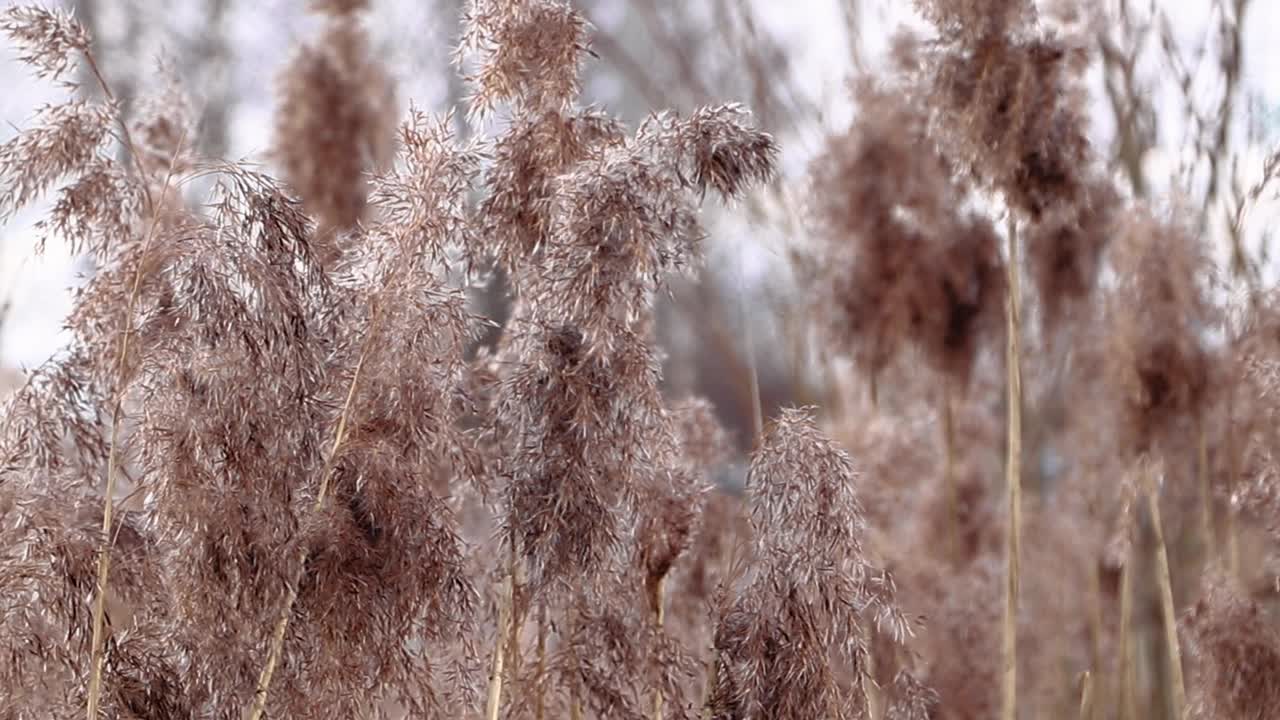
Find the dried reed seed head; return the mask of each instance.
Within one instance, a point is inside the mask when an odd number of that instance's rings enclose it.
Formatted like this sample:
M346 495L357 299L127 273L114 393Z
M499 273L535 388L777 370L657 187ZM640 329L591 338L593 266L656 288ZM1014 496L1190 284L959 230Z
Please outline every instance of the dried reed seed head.
M585 587L576 594L567 610L575 617L572 626L561 637L563 651L552 654L547 672L578 696L588 717L650 718L654 691L660 688L664 698L665 716L690 720L696 713L694 689L688 681L699 673L701 663L698 655L674 633L659 630L654 623L652 610L634 584L633 577L618 568L601 587ZM528 697L516 696L511 703L526 714L533 715Z
M298 192L309 210L327 227L337 230L350 229L364 217L368 191L366 176L389 165L394 149L396 110L394 86L386 72L369 51L367 34L355 20L344 17L331 20L318 40L299 49L280 77L279 106L275 115L274 152L282 166L284 177Z
M707 190L707 183L734 194L772 171L773 139L749 126L745 112L731 106L697 112L688 121L670 113L651 117L630 140L606 144L565 170L550 187L552 200L541 262L525 272L521 289L540 318L566 320L581 329L591 343L607 354L612 337L620 333L642 333L652 316L653 297L672 272L686 268L699 259L704 233L690 190Z
M19 209L29 204L64 176L77 173L99 157L101 149L110 136L109 129L115 115L114 108L78 101L72 101L61 105L47 106L41 109L35 125L0 146L0 219L8 219Z
M85 27L78 22L70 12L31 6L15 5L5 9L0 17L0 28L20 50L19 61L34 68L40 77L58 79L80 59L76 56L89 51L91 39Z
M1074 303L1088 296L1096 284L1105 249L1122 217L1122 201L1113 184L1101 177L1086 184L1077 204L1053 207L1028 229L1026 242L1028 261L1044 310L1044 324L1053 328L1069 313Z
M558 180L553 222L538 274L530 286L539 313L547 317L562 317L578 326L593 341L607 346L609 336L621 329L632 331L650 314L654 295L670 272L687 266L705 236L694 207L685 197L675 176L652 164L642 150L632 147L606 151L599 159L582 163Z
M487 253L493 256L519 291L531 264L528 260L547 243L552 224L556 177L603 147L625 143L625 129L620 122L597 109L588 108L566 115L551 113L517 115L503 134L498 137L492 150L493 161L487 170L484 184L487 191L475 219L484 242L476 254Z
M1036 4L1022 0L999 0L993 3L970 0L917 0L916 5L938 30L938 41L923 47L908 36L895 44L895 67L918 86L922 102L930 108L930 131L959 169L973 176L986 189L997 193L1026 220L1028 261L1045 309L1044 323L1052 326L1065 316L1071 301L1087 295L1097 282L1099 259L1119 204L1118 194L1101 171L1088 138L1087 94L1082 80L1088 68L1090 39L1056 32L1040 21Z
M517 111L540 113L567 110L579 93L582 55L588 52L588 22L570 4L561 0L470 0L464 13L462 38L457 52L459 60L475 54L478 66L469 78L473 85L470 112L481 115L489 113L502 103L511 103Z
M1218 571L1210 571L1202 580L1202 596L1182 619L1183 632L1189 640L1189 652L1195 672L1191 692L1195 717L1240 720L1260 720L1271 715L1280 700L1280 635L1267 611L1255 601L1245 595L1238 581Z
M459 249L466 253L475 243L475 231L468 201L480 171L481 151L476 143L462 144L455 138L450 116L431 117L413 108L409 120L401 126L399 134L399 162L397 166L374 176L369 201L378 210L379 218L370 233L390 240L404 257L425 259L442 266L450 250Z
M862 613L865 598L819 593L819 597L806 596L809 589L790 585L783 576L762 577L740 589L734 601L720 612L715 636L716 662L715 682L708 701L712 718L844 718L861 717L867 712L868 656L861 620L872 621Z
M299 591L300 630L308 631L312 642L300 642L294 651L308 656L311 675L329 675L335 702L350 691L344 689L360 683L393 683L412 688L413 675L432 671L428 665L393 650L407 639L437 648L472 630L478 598L466 571L463 547L456 533L453 512L423 479L433 472L431 461L439 454L421 447L406 447L410 462L397 452L407 443L394 437L375 437L368 426L362 439L340 458L331 501L318 513L310 516L300 530L309 547L306 572ZM331 693L314 687L311 702ZM360 658L363 667L348 667L350 657ZM364 699L347 697L346 702L364 704ZM401 437L419 428L402 427Z
M936 691L924 684L908 671L899 670L888 693L888 708L885 716L886 720L931 720L939 715L940 699Z
M769 182L774 175L779 150L772 136L755 126L750 112L739 103L701 107L685 119L672 112L658 113L650 116L637 131L637 140L671 156L682 179L703 193L712 188L725 200L740 198L748 189Z
M1017 31L1036 21L1036 5L1029 0L912 0L915 6L928 21L935 25L945 37L958 39L964 42L971 42L983 38Z
M24 383L7 398L4 405L5 419L0 431L0 485L26 489L33 478L92 477L104 467L108 454L108 444L102 428L103 416L98 410L109 395L109 386L97 383L94 374L87 367L91 362L83 352L73 351L60 362L49 362L29 372Z
M893 577L867 563L862 546L865 529L855 492L853 463L820 432L807 410L785 410L771 425L754 454L748 480L756 549L747 576L737 583L734 598L724 600L714 637L719 659L715 687L710 700L713 718L763 717L792 718L844 717L848 707L844 699L857 692L862 703L868 678L865 629L874 627L900 643L908 632L906 619L896 607ZM846 688L830 669L834 662L850 669Z
M732 451L732 445L727 433L717 418L714 406L703 397L690 397L674 404L671 409L671 417L678 435L683 463L705 480L710 479L711 473L729 459Z
M871 372L879 372L907 347L919 348L937 370L966 385L974 358L984 338L999 334L1004 281L999 252L999 239L989 221L964 208L968 190L955 182L948 162L934 150L925 112L909 94L879 88L867 81L855 88L861 112L851 129L830 139L828 152L814 163L812 173L815 201L813 213L821 231L823 261L817 264L817 297L825 334Z
M696 539L706 496L713 488L709 475L713 468L726 457L728 449L723 430L716 421L711 406L702 399L689 399L677 405L659 429L674 436L666 441L679 450L672 450L672 466L666 473L653 473L647 484L640 489L640 514L637 531L639 558L652 593L657 582L666 578L675 562Z
M174 636L199 659L191 671L211 695L199 704L242 706L254 686L262 658L242 650L256 645L277 616L289 579L301 572L296 627L286 651L299 664L282 667L273 690L273 708L303 715L318 702L350 714L368 698L352 687L398 687L411 703L426 704L435 688L420 657L400 651L406 641L434 646L457 635L475 605L451 511L434 490L438 473L464 478L472 450L456 423L456 388L463 378L462 356L472 325L461 291L437 280L429 253L378 232L363 246L371 273L336 278L317 270L310 246L314 231L301 209L265 178L239 171L229 173L209 227L190 234L170 267L173 306L139 328L149 413L139 432L150 474L152 527L169 552L168 573L182 621ZM359 364L365 373L347 409L348 429L331 482L331 497L317 516L310 513L317 474ZM442 180L441 187L419 199L447 210L466 185ZM380 303L385 319L373 323L369 306ZM385 272L379 262L408 267L400 274ZM432 188L432 177L421 177L415 186ZM308 548L307 560L299 565L299 547ZM449 162L428 171L453 172Z
M1080 184L1076 174L1091 162L1083 94L1078 80L1088 62L1084 41L1066 40L1041 27L1034 4L1023 0L999 0L991 4L964 0L920 0L917 4L938 29L941 41L930 53L926 67L922 69L931 100L936 102L938 125L966 165L1008 197L1010 204L1036 218L1052 204L1073 202Z
M861 558L864 524L861 505L854 493L856 473L851 459L821 432L808 409L787 409L769 425L753 455L747 481L752 503L752 524L761 553L769 563L782 558L802 558L817 548L837 554ZM802 571L795 581L802 582L806 576Z
M180 82L176 68L168 61L160 61L154 87L137 102L130 124L130 135L140 156L137 161L156 188L154 194L158 196L166 175L180 176L191 169L194 159L192 151L196 144L196 129L197 115L190 99Z
M701 496L708 488L704 485L697 485L687 477L672 478L672 485L684 486L674 490L644 493L637 531L638 561L645 574L647 584L652 588L666 577L677 560L689 547L695 536L700 508ZM654 596L655 603L660 599Z
M369 0L309 0L308 7L313 12L328 14L337 17L351 14L362 11L367 10L369 5Z
M651 348L640 338L625 332L615 336L609 348L594 345L580 330L571 326L542 326L535 323L516 343L521 349L517 363L498 390L497 420L510 429L509 465L502 470L508 478L506 528L529 562L531 586L539 588L576 574L594 578L619 548L621 508L633 506L652 474L674 466L676 449L658 386L660 371Z
M985 39L973 49L963 46L939 52L933 59L934 96L944 119L939 121L965 164L1009 199L1009 203L1034 220L1054 205L1075 203L1082 189L1081 170L1090 168L1093 161L1081 96L1075 85L1084 56L1083 50L1047 34L1024 41L1000 36Z
M1020 0L982 4L970 0L926 2L917 3L940 29L942 44L930 52L918 73L925 75L931 101L937 107L935 123L959 161L1031 221L1028 255L1046 309L1045 320L1050 324L1062 315L1066 301L1088 294L1096 281L1099 258L1118 199L1109 182L1101 178L1087 134L1086 94L1081 81L1088 61L1087 44L1079 38L1064 37L1041 27L1034 5Z
M109 258L128 238L137 235L144 208L145 192L136 175L128 172L114 161L101 159L91 162L81 170L77 179L60 189L52 209L36 224L40 239L38 247L42 250L51 239L64 242L73 254L88 253L100 259Z
M1141 450L1173 429L1185 416L1198 417L1208 396L1208 382L1212 359L1205 334L1218 320L1218 314L1207 293L1208 261L1201 242L1176 219L1163 219L1147 213L1132 216L1121 226L1112 257L1118 284L1108 295L1105 308L1111 325L1108 337L1108 376L1124 397L1124 422Z

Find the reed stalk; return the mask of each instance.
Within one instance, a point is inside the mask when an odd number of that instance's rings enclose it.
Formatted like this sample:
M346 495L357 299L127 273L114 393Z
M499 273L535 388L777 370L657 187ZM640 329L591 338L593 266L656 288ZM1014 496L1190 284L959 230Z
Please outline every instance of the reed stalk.
M1094 694L1094 689L1092 675L1088 670L1083 674L1081 686L1081 696L1079 714L1079 720L1090 720L1093 716Z
M953 396L951 383L947 380L944 384L942 416L942 428L944 448L944 489L947 505L947 552L949 560L958 561L960 554L961 542L959 493L955 473L955 457L956 453L954 423Z
M1117 641L1117 680L1119 684L1118 698L1120 705L1120 720L1136 720L1137 716L1134 707L1132 651L1132 596L1131 559L1127 556L1121 569L1120 608L1120 626Z
M1021 507L1021 462L1022 420L1021 416L1022 384L1020 364L1020 330L1021 324L1019 263L1016 224L1010 221L1008 237L1008 288L1007 315L1008 429L1006 474L1008 513L1008 526L1006 536L1006 588L1003 624L1003 691L1001 716L1003 720L1017 720L1017 614L1019 591L1019 570Z
M659 636L664 632L665 614L665 593L666 579L664 575L653 586L652 592L653 596L651 600L652 604L656 631ZM662 689L660 685L654 689L653 712L653 720L662 720L664 709L664 699Z
M1155 544L1157 581L1160 598L1166 645L1168 653L1171 682L1170 692L1174 716L1179 720L1185 717L1186 694L1181 657L1181 652L1177 634L1177 620L1172 591L1167 548L1165 541L1159 506L1158 491L1155 479L1148 470L1147 484L1147 495L1155 537Z
M491 664L485 714L486 720L497 720L500 710L503 685L504 659L509 649L509 629L514 625L512 621L515 586L514 566L509 571L505 591L500 601L497 627Z
M1213 515L1214 515L1211 477L1209 472L1207 438L1204 419L1200 418L1197 422L1197 459L1196 468L1198 484L1201 496L1201 513L1200 518L1201 532L1206 562L1211 562L1215 559L1217 554Z

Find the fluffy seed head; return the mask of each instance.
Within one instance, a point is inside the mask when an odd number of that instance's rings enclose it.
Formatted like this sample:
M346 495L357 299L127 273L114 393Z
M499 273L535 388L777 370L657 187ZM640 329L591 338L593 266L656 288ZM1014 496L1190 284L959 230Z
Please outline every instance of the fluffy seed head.
M278 109L275 116L275 152L281 164L285 179L295 188L308 208L328 229L347 230L364 218L368 192L367 174L386 168L394 150L396 111L393 86L383 67L371 56L365 31L354 18L344 17L330 20L320 39L299 49L281 76Z
M829 139L828 151L814 163L811 180L815 197L813 212L821 233L816 268L815 305L820 309L824 335L871 373L877 373L909 347L918 348L937 370L966 385L974 358L983 341L999 333L1004 280L999 251L999 239L989 221L965 209L967 190L953 180L949 164L933 147L924 111L907 95L866 82L856 88L861 110L853 127Z
M88 31L69 12L21 5L6 8L0 18L0 28L21 50L20 61L34 68L39 76L58 79L76 62L78 54L88 52L91 40Z

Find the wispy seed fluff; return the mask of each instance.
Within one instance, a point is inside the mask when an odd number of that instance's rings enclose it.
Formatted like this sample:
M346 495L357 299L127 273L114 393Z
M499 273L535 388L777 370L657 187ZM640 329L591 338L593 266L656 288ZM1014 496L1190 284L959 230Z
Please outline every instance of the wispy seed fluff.
M473 113L485 114L501 103L510 103L518 113L543 114L550 111L567 110L579 94L582 57L588 46L588 22L570 3L560 0L469 0L464 15L464 29L456 58L460 62L472 54L482 59L470 79L474 88L470 102Z
M820 311L826 336L840 349L850 353L862 368L876 374L909 347L918 349L936 370L964 385L982 340L1000 332L1004 279L997 235L989 220L965 208L968 190L953 179L950 166L936 150L928 129L928 113L908 92L864 80L854 88L860 111L851 128L828 139L827 151L813 163L814 216L822 243L818 251L815 305Z
M1236 580L1217 572L1211 572L1203 578L1201 597L1183 619L1182 624L1194 670L1191 691L1193 717L1199 720L1261 720L1272 717L1280 703L1280 637L1274 620L1260 604L1246 596Z
M368 6L368 0L310 0L309 6L314 12L327 13L335 17L360 11L366 10Z
M322 35L312 43L300 47L279 78L279 105L276 113L274 149L285 179L300 195L308 212L319 220L323 230L347 230L364 218L368 195L367 174L386 168L393 156L397 117L394 87L387 73L371 52L368 37L355 12L363 2L323 2L317 8L329 12Z
M916 0L915 4L936 27L938 38L926 51L906 56L905 70L919 78L933 110L933 121L957 165L999 194L1029 227L1026 255L1043 302L1046 322L1056 321L1070 301L1093 290L1108 228L1118 208L1118 196L1102 171L1089 140L1083 77L1088 59L1086 40L1056 34L1041 23L1034 3L1029 0L997 0L991 3L968 0Z
M594 341L599 340L607 347L617 329L633 330L652 315L653 295L672 273L690 269L700 259L705 232L700 221L697 197L713 189L725 200L731 200L770 176L777 151L771 136L752 125L749 113L739 106L730 104L698 110L686 118L670 111L653 115L642 124L633 138L605 146L556 180L548 240L526 294L539 315L569 319Z
M617 549L624 517L656 475L675 476L677 445L661 396L659 354L651 345L654 296L672 272L689 267L699 254L704 231L699 220L697 199L709 189L730 200L771 176L777 151L771 136L754 126L748 113L734 104L708 108L683 116L668 112L654 114L629 138L619 122L596 110L575 108L581 55L586 51L586 22L566 3L550 0L477 0L469 4L460 58L475 61L473 111L505 110L512 118L495 143L494 160L485 179L477 252L493 258L508 271L516 300L504 340L495 420L505 444L509 537L524 555L534 589L575 575L596 578Z
M636 557L643 572L650 597L660 601L655 595L677 561L695 541L706 495L714 489L710 475L713 469L727 454L727 440L709 403L700 398L686 399L669 410L670 430L675 433L678 450L675 464L667 472L657 474L649 485L641 490L643 504L636 530L638 549Z
M789 720L863 717L868 677L866 631L873 626L900 642L909 631L908 622L896 605L893 578L868 562L863 545L865 525L861 506L853 491L858 482L852 460L821 433L807 410L785 410L764 435L752 459L748 480L755 548L744 575L718 621L715 640L718 662L711 707L716 720L739 718Z
M529 562L531 586L535 588L579 574L596 575L616 549L620 535L618 506L634 504L636 489L645 484L647 475L671 463L674 446L662 447L652 442L664 438L665 413L658 388L659 368L652 350L638 337L628 332L617 338L609 357L604 357L575 326L538 327L519 340L522 360L502 382L498 395L498 417L513 433L509 467L507 531Z
M90 45L90 36L85 27L69 13L32 6L13 6L6 9L0 17L0 29L20 50L19 61L35 69L38 76L57 80L79 60L78 54L88 52Z
M1206 332L1217 316L1208 294L1209 263L1199 239L1175 219L1161 217L1143 211L1125 222L1113 248L1112 261L1117 273L1116 283L1105 299L1105 312L1110 324L1106 357L1107 377L1121 399L1122 424L1139 450L1165 439L1183 423L1194 419L1201 413L1209 391L1211 357Z
M110 136L109 131L114 114L112 108L80 100L72 100L63 104L48 106L42 109L34 126L0 146L0 220L8 219L14 212L30 203L66 175L77 173L99 155Z
M626 131L620 122L597 108L573 106L580 87L581 56L588 51L587 23L566 3L555 0L470 0L464 15L464 31L454 61L468 69L472 90L468 108L472 115L484 116L503 106L508 116L506 129L494 142L476 223L486 242L475 254L495 261L507 274L517 294L532 263L529 259L544 246L551 231L555 178L605 146L622 142Z

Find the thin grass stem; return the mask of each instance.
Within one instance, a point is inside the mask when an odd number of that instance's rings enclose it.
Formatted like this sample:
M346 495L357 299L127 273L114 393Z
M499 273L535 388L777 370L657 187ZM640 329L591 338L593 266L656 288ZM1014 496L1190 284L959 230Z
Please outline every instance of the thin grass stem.
M1006 474L1008 513L1008 526L1006 536L1006 588L1003 624L1003 675L1002 720L1017 720L1017 616L1020 578L1019 573L1021 506L1021 457L1022 429L1021 406L1022 396L1020 360L1020 332L1021 322L1019 270L1016 223L1010 220L1008 237L1008 290L1007 313L1008 429Z

